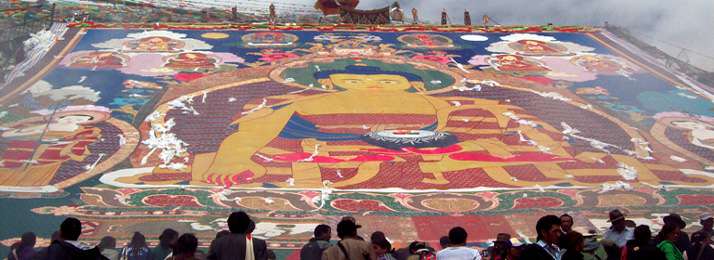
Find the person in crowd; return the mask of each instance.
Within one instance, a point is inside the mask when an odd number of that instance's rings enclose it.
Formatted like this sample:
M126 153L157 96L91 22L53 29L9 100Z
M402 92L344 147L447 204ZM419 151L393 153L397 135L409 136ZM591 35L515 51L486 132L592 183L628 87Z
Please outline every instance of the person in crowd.
M714 218L711 214L707 213L700 216L700 223L703 227L697 232L702 232L706 233L710 238L714 233L714 229L713 231L714 225Z
M110 236L104 236L106 237L102 237L98 246L102 255L107 258L111 260L119 260L119 253L116 249L116 240L114 237Z
M37 252L33 258L33 259L38 260L47 259L48 255L48 251L49 247L42 247L44 248L40 248L35 252ZM59 235L59 231L55 231L51 234L50 241L53 241L61 239Z
M561 253L560 249L557 245L561 234L560 218L554 215L547 215L540 218L536 223L537 239L537 243L527 245L521 253L520 260L561 260Z
M460 259L467 260L480 260L481 256L478 250L466 247L466 243L468 235L465 229L461 227L455 227L450 230L448 234L449 240L449 245L448 247L437 252L436 256L437 260L456 260Z
M264 240L253 236L253 233L256 227L256 224L251 218L247 232L246 239L246 244L247 254L250 255L251 253L254 255L256 254L256 248L265 249L265 258L269 259L275 259L274 254L271 250L267 248L267 242ZM271 254L273 257L271 258ZM252 252L251 251L252 248Z
M608 259L613 260L619 260L621 255L622 249L628 241L633 239L633 229L627 228L625 216L619 209L615 209L609 212L609 221L611 224L611 226L604 234L602 243L608 255Z
M412 241L408 247L399 249L395 253L397 260L404 260L417 259L421 258L420 254L426 256L430 255L434 255L435 250L427 245L425 242L417 241ZM448 242L444 247L444 248L448 247Z
M667 260L683 260L684 258L682 252L677 248L675 242L677 241L679 234L680 229L678 224L669 223L664 225L660 231L657 236L658 241L661 241L657 246L664 254Z
M173 245L172 252L172 256L168 259L173 260L195 260L197 259L195 255L197 250L198 242L197 238L193 234L189 233L185 233L179 237Z
M323 252L322 260L358 260L366 259L377 260L376 255L370 244L358 238L357 233L357 224L353 221L342 219L337 226L337 233L340 240L337 244L330 247Z
M132 237L130 243L122 250L121 257L122 259L133 260L147 260L151 259L151 251L147 245L145 236L139 232L135 232Z
M343 221L350 221L354 223L356 225L357 229L360 229L362 226L358 224L356 218L355 218L352 216L345 216L340 220ZM360 240L364 240L365 239L358 234L357 234L356 238Z
M396 260L395 256L393 255L392 246L388 240L383 232L377 231L372 234L370 241L372 245L372 248L376 255L378 260Z
M692 234L691 240L691 244L686 253L688 260L705 260L714 259L714 249L711 245L712 242L711 237L708 232L697 231Z
M584 238L582 234L578 232L574 231L570 231L564 235L563 244L564 253L562 255L562 260L583 260L584 256L582 252L584 248Z
M175 243L178 237L178 232L170 228L166 228L168 229L164 229L159 237L159 244L151 250L151 255L153 260L163 260L170 254L172 249L173 243Z
M561 224L561 229L564 235L565 234L566 234L572 231L573 231L573 229L574 221L572 216L566 213L560 216Z
M442 236L439 240L440 247L442 247L439 249L443 249L447 247L448 247L449 242L448 237L449 236Z
M560 216L561 222L561 236L558 245L559 247L564 248L564 245L565 241L563 241L565 238L567 233L573 231L572 226L573 228L574 222L572 216L566 213Z
M31 232L27 232L22 235L20 241L12 245L10 248L11 251L7 257L8 260L17 260L32 259L37 253L34 247L36 243L36 235Z
M254 223L251 219L249 215L242 211L238 211L231 214L228 219L229 234L219 237L212 242L209 250L208 259L215 260L242 260L246 259L265 260L268 258L268 251L265 243L259 244L253 244L253 246L249 248L247 246L249 242L251 227Z
M681 252L686 252L686 251L690 245L689 235L682 230L686 227L686 223L682 220L681 216L677 214L672 213L662 218L665 224L673 224L678 226L680 230L678 236L677 241L675 241L675 244L680 251Z
M300 259L303 260L320 259L324 250L330 246L331 233L331 229L328 225L320 224L315 228L313 233L314 237L310 239L308 243L303 246L300 252Z
M47 255L45 259L52 260L75 260L79 259L90 260L108 259L102 256L98 247L91 247L78 241L81 234L81 222L75 218L70 217L61 222L59 233L59 239L53 240L50 245L47 251Z
M493 260L507 260L511 254L512 246L511 240L511 235L506 233L498 233L496 239L493 243L494 244L487 249L487 253L488 259Z
M636 260L640 259L653 260L664 260L666 259L663 252L658 249L655 245L652 240L652 234L649 226L645 225L640 225L635 228L634 233L634 239L627 242L626 246L627 247L623 248L622 255L620 259L625 260Z

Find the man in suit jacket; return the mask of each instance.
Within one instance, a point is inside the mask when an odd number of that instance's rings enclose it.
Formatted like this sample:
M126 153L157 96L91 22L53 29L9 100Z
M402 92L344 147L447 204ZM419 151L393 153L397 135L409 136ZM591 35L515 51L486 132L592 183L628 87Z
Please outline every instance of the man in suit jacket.
M208 260L268 260L268 251L266 242L261 239L253 238L251 233L255 227L255 224L245 212L240 211L231 213L228 219L228 225L231 233L216 239L212 242L209 251ZM252 244L251 248L246 247L250 244Z
M536 225L537 234L537 243L527 245L522 252L520 260L561 260L561 252L557 244L561 235L560 218L554 215L547 215L539 219Z

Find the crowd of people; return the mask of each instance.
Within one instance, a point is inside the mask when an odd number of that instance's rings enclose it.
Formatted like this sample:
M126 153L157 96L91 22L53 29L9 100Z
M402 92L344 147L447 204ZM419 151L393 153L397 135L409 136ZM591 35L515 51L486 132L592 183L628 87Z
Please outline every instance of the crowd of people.
M655 237L648 225L637 225L626 217L620 210L614 209L609 214L610 227L600 237L594 229L580 233L574 229L574 218L568 214L543 216L536 223L537 238L535 243L513 244L509 233L498 234L492 246L482 251L469 247L468 232L462 227L453 227L439 241L438 250L425 242L415 241L404 248L394 249L386 234L380 231L372 233L368 239L360 236L357 230L361 227L352 216L343 217L336 226L337 241L333 240L332 227L322 224L315 227L314 236L300 250L299 259L304 260L479 260L637 260L714 260L714 250L712 240L714 217L707 213L700 217L701 229L689 236L684 230L686 224L678 214L669 214L663 218L664 224ZM38 259L68 260L73 259L150 260L234 259L245 260L259 260L276 259L275 254L268 248L265 240L252 236L256 224L247 213L240 211L231 213L227 221L229 230L224 230L217 233L206 254L198 250L198 239L191 233L180 234L172 229L165 229L159 237L159 244L153 248L148 247L145 236L138 232L134 233L130 242L123 248L117 249L116 240L109 236L102 238L98 245L91 246L79 241L81 233L81 222L75 218L67 218L61 224L58 231L53 234L51 244L45 248L35 248L36 236L29 232L22 235L21 240L12 246L8 259L13 260Z

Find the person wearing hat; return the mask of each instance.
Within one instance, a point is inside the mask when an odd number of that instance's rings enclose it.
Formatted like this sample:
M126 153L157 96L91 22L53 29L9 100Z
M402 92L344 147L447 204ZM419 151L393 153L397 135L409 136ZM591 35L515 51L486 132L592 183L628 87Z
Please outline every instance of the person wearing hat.
M510 253L512 246L511 240L511 235L506 233L499 233L496 239L491 247L487 248L488 259L493 260L502 260L509 259L508 257Z
M355 222L347 219L342 219L337 226L337 236L341 239L337 244L330 247L323 252L322 260L360 260L367 259L376 260L377 258L375 253L372 248L371 244L363 240L358 239L357 232L358 227Z
M714 234L713 228L714 226L714 218L711 214L707 213L706 213L700 216L700 223L702 226L701 230L697 232L702 232L706 234L710 237Z
M625 216L619 209L615 209L609 212L609 222L611 223L611 227L604 233L603 240L608 241L620 248L624 247L628 241L633 239L634 235L632 229L627 228Z
M686 223L682 219L680 215L672 213L662 218L665 224L670 224L678 226L680 230L675 243L676 247L682 252L686 252L686 251L690 245L689 235L682 230L686 227Z

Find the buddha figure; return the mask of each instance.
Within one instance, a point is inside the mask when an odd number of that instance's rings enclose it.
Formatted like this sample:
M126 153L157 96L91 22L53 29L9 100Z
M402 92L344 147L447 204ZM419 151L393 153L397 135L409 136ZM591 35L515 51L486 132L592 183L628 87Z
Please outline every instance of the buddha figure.
M500 71L513 72L546 72L549 70L547 68L525 58L521 56L515 55L498 55L494 56L488 61Z
M247 184L266 175L265 161L293 164L293 175L298 186L313 187L321 185L321 167L349 166L357 168L358 173L355 177L336 183L336 188L358 184L369 180L379 174L382 163L401 161L415 156L429 159L418 164L429 175L420 181L436 184L448 184L442 172L479 167L479 165L500 166L530 164L540 162L557 162L573 160L564 148L567 144L551 135L560 131L540 121L538 126L514 123L523 109L494 100L459 97L434 97L426 93L424 80L418 75L402 71L391 71L364 65L351 65L339 70L325 70L314 73L313 77L328 89L338 91L306 96L292 96L290 100L279 104L264 106L241 115L233 123L238 130L224 139L216 152L195 155L192 168L192 180L194 184L239 185ZM489 134L504 131L520 135L538 143L538 147L517 145L495 138L486 138ZM270 145L276 139L298 140L303 151L286 150ZM482 133L485 138L475 138Z
M169 58L165 67L177 70L207 69L211 69L216 67L217 62L216 58L211 57L203 53L193 52L186 53L181 53L170 58Z
M126 47L129 51L140 52L176 52L181 50L185 44L180 41L166 37L158 36L148 37L130 41L125 44L125 49Z
M552 45L548 43L542 41L534 40L520 40L511 44L511 46L520 51L524 55L564 55L564 48L558 48L561 46Z
M117 53L113 52L101 51L97 51L88 53L72 58L71 62L69 67L78 68L120 68L126 65L127 60L128 59Z

